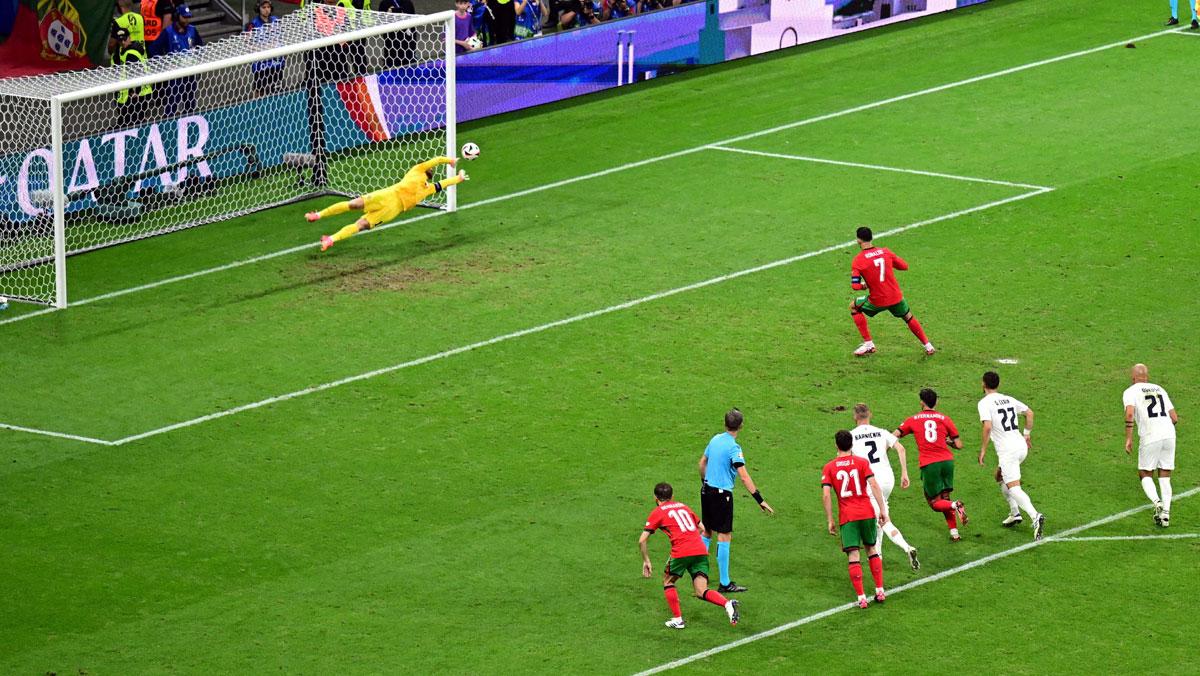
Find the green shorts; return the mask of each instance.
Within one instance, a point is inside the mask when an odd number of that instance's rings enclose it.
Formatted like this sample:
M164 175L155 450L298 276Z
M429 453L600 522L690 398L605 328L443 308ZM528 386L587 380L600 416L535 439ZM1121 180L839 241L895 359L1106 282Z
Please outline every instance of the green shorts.
M902 300L895 304L881 308L876 306L869 301L868 296L860 296L855 301L855 305L859 311L869 317L873 317L883 311L889 311L894 317L903 318L910 310L906 300Z
M932 463L920 468L921 477L924 493L927 499L931 499L944 492L953 491L954 475L954 464L952 460L946 460Z
M877 522L874 518L847 522L839 528L844 552L877 544Z
M677 577L682 577L686 573L690 573L693 579L698 576L709 577L709 564L707 555L697 555L693 556L683 557L677 559L669 558L667 562L666 569L669 573Z

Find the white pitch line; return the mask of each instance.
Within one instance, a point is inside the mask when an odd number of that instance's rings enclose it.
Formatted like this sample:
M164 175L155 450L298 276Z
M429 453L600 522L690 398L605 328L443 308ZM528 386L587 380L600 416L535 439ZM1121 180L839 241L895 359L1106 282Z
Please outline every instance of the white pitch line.
M924 577L894 588L889 591L890 596L964 572L1036 547L1066 539L1075 534L1128 517L1151 508L1150 504L1144 504L1061 532L1038 541L1030 541L1022 545L988 555L961 565ZM847 603L710 649L639 672L635 676L647 676L677 668L750 643L758 641L825 618L846 610L857 607L855 603ZM1200 492L1200 485L1175 495L1175 499L1182 499Z
M997 185L1031 190L1052 189L1045 186L966 176L936 172L828 159L797 155L744 149L718 145L710 145L709 149L771 158L800 161L857 168L899 173L969 182Z
M1200 32L1187 32L1183 29L1179 29L1175 31L1180 35L1192 37L1200 37Z
M1176 534L1135 535L1127 536L1091 536L1060 538L1055 541L1059 542L1085 542L1108 541L1163 540L1200 538L1200 533L1180 533Z
M899 102L1087 55L1124 45L1129 41L1150 39L1178 31L1170 29L1098 47L1066 54L889 98L710 143L613 167L603 170L511 193L461 205L459 211L517 198L702 151L711 146L722 146ZM317 247L314 242L202 270L71 302L71 306L83 305L102 300L110 299L228 270ZM59 311L59 308L45 308L0 320L0 326ZM440 211L378 226L367 232L375 232L446 214Z
M114 442L95 438L40 429L0 423L0 429L5 429L38 435L67 439L100 445L111 446L115 445Z
M591 311L440 352L397 364L269 398L118 439L111 444L120 445L307 395L352 383L369 379L503 342L627 309L653 301L790 264L837 250L848 248L856 244L853 240L679 287L659 292L601 309ZM892 236L906 231L1037 196L1049 192L1048 187L902 226L880 233L879 237Z

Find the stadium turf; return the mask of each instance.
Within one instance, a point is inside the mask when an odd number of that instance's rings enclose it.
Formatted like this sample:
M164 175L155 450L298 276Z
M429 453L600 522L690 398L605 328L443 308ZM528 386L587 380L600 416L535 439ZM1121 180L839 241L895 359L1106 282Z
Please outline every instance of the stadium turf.
M805 119L1155 32L1162 16L1135 4L998 0L979 7L467 126L458 135L484 148L460 194L463 205L673 152L693 152L348 240L322 256L313 249L0 326L0 423L84 436L113 446L0 429L0 538L4 543L0 668L5 673L394 673L635 673L841 605L852 598L842 553L824 530L817 477L853 402L871 402L879 425L893 427L918 408L916 390L932 385L966 436L956 484L973 517L956 546L914 488L892 494L892 517L923 555L919 574L885 543L887 586L896 587L1028 543L1029 528L1000 529L1005 508L987 468L977 467L979 374L992 367L1038 417L1024 484L1055 534L1144 503L1122 444L1120 395L1137 360L1169 391L1182 416L1176 494L1198 484L1189 470L1196 348L1200 185L1200 82L1189 76L1200 38L1171 34L728 144L731 148L879 166L834 165L698 148ZM1200 539L1048 543L895 594L884 607L844 612L686 665L685 670L721 672L884 671L1144 672L1148 665L1189 664L1187 596ZM742 623L731 629L718 609L684 597L685 632L668 631L659 579L641 579L635 541L659 480L698 509L696 459L731 404L747 412L743 444L754 476L779 514L767 519L739 493L732 576L745 586ZM70 259L71 298L85 299L313 241L332 224L307 225L301 204ZM913 264L899 279L939 353L928 359L902 324L883 314L871 322L880 353L854 361L858 338L848 317L848 247L619 309L618 304L846 243L861 223L883 230L930 222L881 240ZM612 311L205 422L201 417L606 308ZM1157 535L1143 511L1077 535ZM1169 533L1197 533L1200 497L1178 499ZM883 170L881 166L1050 187L1053 191ZM655 563L666 558L665 537L650 539Z

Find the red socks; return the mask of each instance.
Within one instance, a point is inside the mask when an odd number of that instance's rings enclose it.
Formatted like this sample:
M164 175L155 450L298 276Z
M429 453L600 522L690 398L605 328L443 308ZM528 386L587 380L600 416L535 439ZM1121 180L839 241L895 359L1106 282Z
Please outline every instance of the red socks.
M876 588L883 588L883 566L881 557L877 554L869 557L868 561L872 577Z
M858 330L864 341L870 341L871 339L870 333L868 327L867 317L860 312L852 313L852 318Z
M851 562L849 565L849 573L852 584L858 596L864 596L863 585L863 580L862 567L860 562Z
M950 528L957 528L957 522L954 509L954 502L943 499L937 499L930 503L932 509L943 514L947 523Z
M923 345L929 342L919 321L913 316L907 323L910 330L919 340ZM865 318L864 320L864 326L865 324Z
M715 590L707 590L701 597L703 600L718 606L724 607L728 601L725 597Z
M672 586L664 586L664 592L669 608L672 613L672 617L681 617L681 611L680 602L676 587Z

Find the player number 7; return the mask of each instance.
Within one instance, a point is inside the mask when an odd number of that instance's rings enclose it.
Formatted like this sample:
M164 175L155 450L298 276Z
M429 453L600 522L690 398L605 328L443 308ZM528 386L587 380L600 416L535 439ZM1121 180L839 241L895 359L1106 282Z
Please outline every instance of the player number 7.
M883 258L876 258L873 262L879 269L879 281L882 282L885 280L885 262Z

